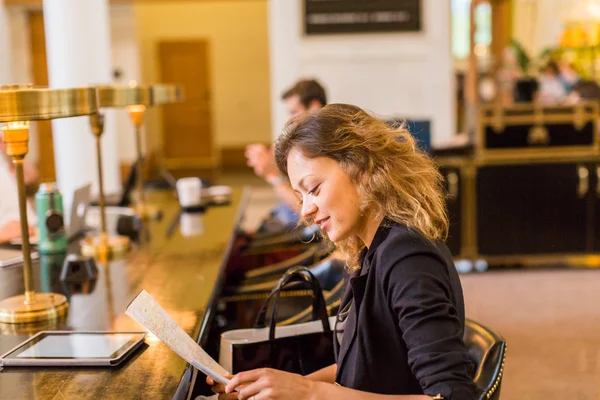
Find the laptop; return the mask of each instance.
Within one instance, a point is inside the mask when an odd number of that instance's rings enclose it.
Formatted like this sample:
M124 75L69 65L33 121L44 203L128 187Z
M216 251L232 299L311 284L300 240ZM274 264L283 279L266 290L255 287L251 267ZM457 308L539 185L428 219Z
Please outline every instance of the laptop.
M177 190L176 185L177 181L175 177L165 168L161 167L159 172L161 177L165 180L167 184L171 189L176 191Z
M0 268L22 264L23 262L23 255L21 249L13 248L6 248L0 247ZM39 253L36 251L31 251L31 259L34 260L39 258Z
M123 189L121 193L105 194L104 199L106 206L112 206L125 207L130 205L131 201L130 197L136 183L136 172L137 160L132 163L132 164L127 177L123 186ZM94 199L89 205L96 206L100 205L98 199ZM143 157L142 162L143 164Z
M71 209L70 221L68 229L66 231L68 241L72 242L74 238L78 237L85 229L85 214L87 209L91 204L91 192L92 184L88 183L75 191L74 194Z

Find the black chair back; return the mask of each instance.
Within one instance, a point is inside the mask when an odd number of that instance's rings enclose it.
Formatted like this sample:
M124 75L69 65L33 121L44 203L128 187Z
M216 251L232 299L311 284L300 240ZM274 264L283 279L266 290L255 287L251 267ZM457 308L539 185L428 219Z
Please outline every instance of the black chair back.
M260 272L257 274L252 274L234 286L226 288L226 293L230 294L234 293L239 294L265 292L270 292L285 272L291 268L302 265L310 265L309 269L315 275L324 291L329 291L341 280L344 273L344 266L339 264L339 255L335 253L327 255L324 248L317 252L304 255L304 253L298 256L285 261L285 263L278 263L256 270L249 271L249 273ZM302 288L303 284L299 283L290 285L295 289ZM323 258L324 254L328 256Z
M290 268L300 265L313 265L329 255L334 251L333 247L323 243L315 243L297 256L290 258L286 260L246 271L244 278L243 285L253 284L268 281L278 281L285 272Z
M501 382L504 370L504 366L507 345L505 340L498 334L492 330L472 320L467 319L465 325L464 340L467 347L469 356L474 363L476 372L474 379L476 386L483 391L482 399L491 400L495 400L499 399Z
M267 251L273 248L277 248L290 246L294 244L303 244L312 243L320 241L320 237L318 233L318 226L314 225L309 226L298 226L291 229L284 229L284 231L275 233L259 234L254 235L248 243L244 251L247 252Z

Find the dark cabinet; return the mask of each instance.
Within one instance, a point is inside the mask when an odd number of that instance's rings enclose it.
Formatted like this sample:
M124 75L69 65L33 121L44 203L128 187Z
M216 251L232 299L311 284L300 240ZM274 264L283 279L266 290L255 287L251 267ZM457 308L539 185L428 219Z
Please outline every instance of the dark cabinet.
M598 105L593 103L573 105L542 107L532 103L499 108L495 105L482 106L481 113L479 135L479 140L484 152L500 152L512 149L518 151L529 148L548 149L552 148L565 150L576 147L587 147L593 153L593 147L597 144L598 116Z
M596 196L596 165L589 163L555 163L545 164L483 166L477 169L476 183L477 219L477 243L479 255L504 255L570 253L582 253L591 250L593 231L589 228L592 224L590 216L594 216L594 200L600 207L600 202ZM597 221L596 226L600 227L600 217L596 217ZM596 242L600 250L600 239Z
M600 163L590 165L590 179L592 183L590 190L590 196L592 197L590 211L591 216L590 219L590 226L588 230L590 233L590 240L593 253L600 253Z
M453 256L457 256L461 254L462 240L461 234L462 230L462 218L461 207L463 195L462 190L463 186L461 170L459 167L439 167L440 171L443 176L446 193L447 205L447 210L450 223L448 236L446 243Z

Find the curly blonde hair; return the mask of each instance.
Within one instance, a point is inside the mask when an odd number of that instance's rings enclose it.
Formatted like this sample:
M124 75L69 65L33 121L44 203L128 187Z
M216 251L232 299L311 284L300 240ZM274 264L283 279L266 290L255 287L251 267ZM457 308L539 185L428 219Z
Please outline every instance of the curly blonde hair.
M361 198L360 210L362 215L366 215L370 218L382 218L402 224L419 233L428 240L445 240L449 228L443 191L443 180L432 159L418 149L414 139L405 126L392 127L356 106L343 104L332 104L320 109L305 113L289 121L275 145L275 156L278 167L284 175L288 177L287 165L289 152L297 149L306 158L328 157L338 162L356 185ZM359 267L359 254L366 247L358 237L351 237L335 244L345 254L348 267L353 270Z

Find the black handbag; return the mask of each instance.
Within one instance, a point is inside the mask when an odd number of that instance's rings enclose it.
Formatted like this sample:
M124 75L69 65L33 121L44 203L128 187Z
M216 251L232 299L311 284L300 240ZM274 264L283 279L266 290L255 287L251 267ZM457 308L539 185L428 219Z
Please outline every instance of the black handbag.
M271 301L275 302L272 306L268 340L252 343L241 343L232 345L232 373L261 368L271 368L306 375L335 363L333 344L333 333L330 326L325 302L319 282L306 267L294 267L287 271L271 292L259 312L254 328L260 329L267 327L265 321L268 307ZM321 321L323 330L316 332L277 338L275 338L277 310L281 292L286 285L298 281L310 284L312 295L312 308L313 320Z

